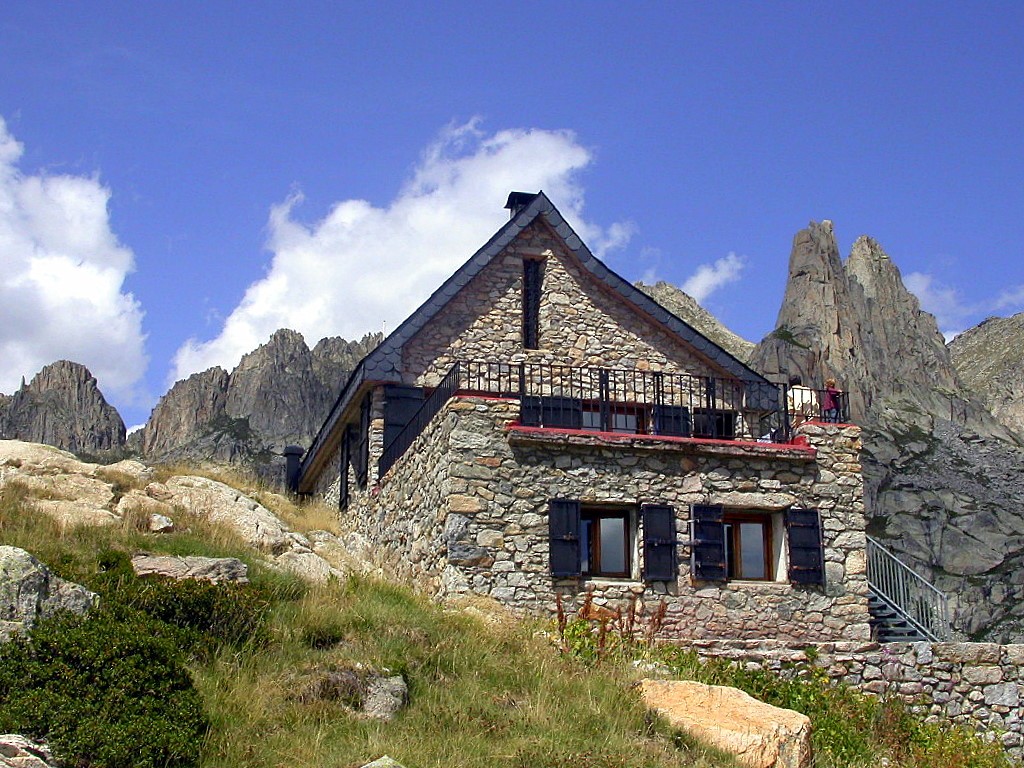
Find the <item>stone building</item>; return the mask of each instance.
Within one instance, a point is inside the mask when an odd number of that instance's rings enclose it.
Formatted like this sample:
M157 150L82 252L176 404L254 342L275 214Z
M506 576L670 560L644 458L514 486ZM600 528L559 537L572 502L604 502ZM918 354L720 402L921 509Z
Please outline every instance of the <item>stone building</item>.
M538 613L602 606L654 627L664 638L772 638L813 641L867 640L869 632L859 428L813 420L791 430L782 391L624 280L594 257L544 194L510 194L511 219L419 308L359 364L292 478L299 492L319 494L338 506L343 524L367 537L383 570L441 599L464 594L486 595L515 608Z

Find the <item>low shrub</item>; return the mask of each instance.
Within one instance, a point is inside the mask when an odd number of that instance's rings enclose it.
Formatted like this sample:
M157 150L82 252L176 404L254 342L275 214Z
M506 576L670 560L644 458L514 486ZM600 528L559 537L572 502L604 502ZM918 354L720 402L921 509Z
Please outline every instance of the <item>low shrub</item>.
M268 641L267 618L277 594L273 586L265 583L214 583L203 580L177 580L135 577L127 554L109 549L98 556L100 571L90 583L106 602L136 610L161 623L159 629L164 636L171 636L189 654L208 657L222 646L240 647L246 645L258 647Z
M82 618L66 614L40 622L29 635L0 646L0 732L15 732L47 740L59 761L80 768L186 768L197 765L207 724L199 698L174 642L162 634L159 623L139 612L102 609Z

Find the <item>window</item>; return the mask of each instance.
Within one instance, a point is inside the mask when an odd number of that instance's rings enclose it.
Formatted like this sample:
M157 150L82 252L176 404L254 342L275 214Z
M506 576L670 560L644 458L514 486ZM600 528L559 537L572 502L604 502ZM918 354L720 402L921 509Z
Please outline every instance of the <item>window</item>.
M796 584L825 584L824 549L820 516L817 510L789 510L784 513L762 512L747 510L726 510L716 505L693 505L692 510L693 550L692 568L695 579L709 581L744 580L787 581Z
M630 555L632 550L631 523L631 511L626 509L612 510L601 507L583 507L581 511L579 535L580 539L581 574L589 576L628 577L631 573Z
M645 432L644 415L641 407L619 403L612 403L588 402L583 405L582 420L581 428L585 430L635 434Z
M371 418L371 394L367 393L361 404L359 430L355 461L355 470L357 486L361 489L365 489L368 483L369 465L369 437Z
M586 504L570 499L554 499L549 502L549 522L551 570L555 577L571 577L636 578L639 572L637 565L637 509L633 506ZM670 505L645 504L640 507L643 538L643 575L646 580L671 580L676 578L676 540L675 511Z
M524 349L539 349L539 315L544 262L536 259L524 259L523 266L522 309L523 319L522 334Z
M723 520L725 549L728 577L732 579L765 580L774 580L776 573L775 566L779 560L773 547L773 517L779 517L770 514L758 513L726 513Z

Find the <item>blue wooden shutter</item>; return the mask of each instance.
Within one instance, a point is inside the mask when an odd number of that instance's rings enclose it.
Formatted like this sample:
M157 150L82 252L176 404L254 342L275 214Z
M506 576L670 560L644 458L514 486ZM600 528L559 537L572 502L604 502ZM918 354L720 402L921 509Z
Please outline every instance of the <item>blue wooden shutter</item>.
M580 517L580 504L578 500L554 499L549 502L549 541L550 563L552 575L556 577L568 577L579 576L581 572L579 539Z
M674 508L668 505L652 504L644 504L641 508L642 515L644 554L644 580L674 580L676 576L676 529Z
M785 515L785 523L789 547L789 579L791 583L825 585L824 551L821 522L819 511L815 509L789 509Z
M691 525L693 542L692 547L692 565L694 577L699 580L712 581L725 581L728 573L725 550L725 536L723 507L715 505L693 505Z

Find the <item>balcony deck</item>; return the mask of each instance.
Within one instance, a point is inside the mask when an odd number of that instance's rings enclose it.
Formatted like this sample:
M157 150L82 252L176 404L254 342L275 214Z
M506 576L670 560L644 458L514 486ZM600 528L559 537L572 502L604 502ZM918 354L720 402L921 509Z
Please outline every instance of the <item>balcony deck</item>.
M517 399L520 403L520 419L514 430L517 438L544 439L541 432L553 430L566 439L597 439L620 445L627 440L637 445L660 441L701 445L710 450L744 446L760 446L778 455L779 447L790 447L796 456L805 454L807 448L790 444L793 425L785 385L657 371L517 362L462 361L456 362L398 434L386 445L378 468L382 477L451 397L471 395ZM794 416L801 420L826 420L827 413L809 413L805 407Z

